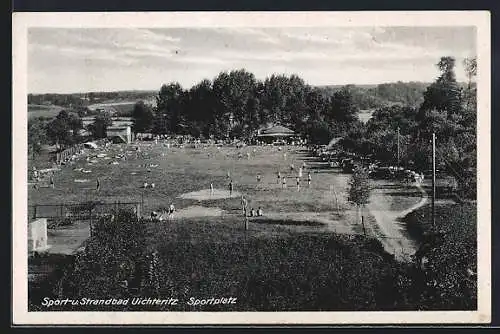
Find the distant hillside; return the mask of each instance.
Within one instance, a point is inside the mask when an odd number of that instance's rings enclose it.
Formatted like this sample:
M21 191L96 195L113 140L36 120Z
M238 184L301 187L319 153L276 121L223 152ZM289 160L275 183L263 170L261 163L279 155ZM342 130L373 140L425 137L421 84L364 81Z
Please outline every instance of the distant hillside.
M54 105L66 108L74 108L76 109L89 107L89 105L100 104L123 104L134 103L140 100L149 101L153 101L158 92L156 91L120 91L116 92L93 92L83 93L61 94L28 94L28 104L39 105Z
M384 106L397 104L418 107L423 101L423 94L430 83L416 82L396 82L394 83L387 83L375 85L346 85L352 91L355 102L361 110L375 109ZM344 87L339 85L332 85L328 86L319 86L325 96L331 96L337 91Z

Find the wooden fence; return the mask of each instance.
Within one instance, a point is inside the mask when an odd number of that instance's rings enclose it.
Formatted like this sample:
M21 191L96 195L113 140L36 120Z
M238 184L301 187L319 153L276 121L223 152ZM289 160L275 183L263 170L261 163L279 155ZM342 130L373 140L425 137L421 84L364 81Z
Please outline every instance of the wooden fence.
M60 152L57 152L55 156L56 163L59 165L63 162L70 158L75 154L79 153L80 152L84 149L84 145L85 144L81 143L80 144L76 144ZM106 138L105 138L93 141L96 145L100 147L105 145L105 144L110 141Z

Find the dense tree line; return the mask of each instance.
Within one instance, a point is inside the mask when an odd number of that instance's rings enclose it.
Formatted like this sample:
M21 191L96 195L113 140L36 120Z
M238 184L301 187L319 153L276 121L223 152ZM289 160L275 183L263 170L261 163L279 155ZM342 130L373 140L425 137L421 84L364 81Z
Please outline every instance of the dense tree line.
M54 94L50 93L44 94L28 94L28 104L42 105L46 104L60 106L68 108L70 107L75 108L82 106L85 107L90 104L110 100L135 100L142 99L144 100L149 98L156 92L146 91L119 91L117 92L91 92L83 93L61 94Z
M110 114L102 113L96 116L94 122L84 128L82 120L77 114L68 112L63 109L54 119L40 117L29 119L28 124L28 153L33 157L40 153L43 144L56 145L57 149L62 150L75 144L88 140L88 136L82 136L82 130L87 130L91 138L98 139L106 137L106 128L112 124L112 120Z
M177 82L162 86L157 97L157 106L153 110L139 102L135 107L133 115L136 121L135 132L151 131L158 134L184 134L198 137L222 139L229 138L250 138L258 128L267 124L281 124L308 138L313 142L321 143L330 140L332 136L343 136L348 130L361 124L357 116L359 110L348 86L327 97L318 89L307 84L298 75L273 75L262 81L257 80L253 74L244 69L227 72L222 72L212 80L204 79L189 90L183 89Z
M348 87L352 93L355 104L362 110L369 110L379 108L385 106L397 105L406 106L419 106L423 101L423 94L429 83L417 82L403 82L399 81L394 83L386 83L375 85L348 85ZM328 97L333 95L334 93L343 88L343 86L322 86L320 88L322 93Z
M429 170L431 165L432 148L431 143L432 133L436 133L437 143L436 153L438 169L448 172L456 178L462 196L475 197L476 185L476 116L477 112L476 103L476 87L473 81L476 74L475 59L467 60L467 74L470 80L465 87L457 82L454 71L455 59L451 57L443 57L437 64L441 74L436 81L429 85L423 95L423 102L418 107L397 105L387 106L377 109L365 126L357 128L349 133L342 142L344 149L350 150L362 155L370 155L379 160L389 163L397 163L397 148L399 136L400 159L399 164L422 171Z

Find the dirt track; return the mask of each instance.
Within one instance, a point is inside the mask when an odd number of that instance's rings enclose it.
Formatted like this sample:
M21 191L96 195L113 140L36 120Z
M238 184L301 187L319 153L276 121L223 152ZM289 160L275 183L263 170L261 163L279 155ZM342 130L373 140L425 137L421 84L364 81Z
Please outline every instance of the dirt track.
M416 251L416 246L412 240L403 232L404 226L400 219L409 213L423 206L427 201L427 194L419 184L412 185L421 193L421 197L412 199L413 204L409 203L403 203L407 207L403 210L394 208L393 203L401 200L401 196L395 196L391 194L387 188L378 187L373 190L371 196L370 203L366 206L375 219L379 232L374 234L379 238L387 252L395 255L397 260L405 260Z

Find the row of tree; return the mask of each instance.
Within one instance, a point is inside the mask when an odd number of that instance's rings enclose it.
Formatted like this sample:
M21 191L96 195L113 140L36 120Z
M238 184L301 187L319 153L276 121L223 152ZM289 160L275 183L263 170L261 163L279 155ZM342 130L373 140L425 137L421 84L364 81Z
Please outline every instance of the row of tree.
M32 156L39 154L44 144L53 144L62 149L81 142L87 140L89 136L83 136L81 130L87 130L91 137L97 139L106 137L106 128L112 124L112 120L109 114L103 113L96 116L94 122L84 128L82 120L77 114L67 112L66 110L62 110L54 119L45 118L41 117L29 119L28 124L28 153Z
M310 86L297 76L273 75L262 81L257 80L253 74L243 69L220 73L213 81L205 79L188 90L184 89L176 82L161 87L157 99L157 106L153 109L142 103L138 103L134 109L133 116L136 120L134 132L151 132L161 134L189 134L196 137L215 138L249 138L260 126L271 123L278 123L288 127L316 142L320 142L326 138L322 134L326 128L328 134L334 130L340 134L345 133L347 129L360 122L357 116L359 109L355 104L349 88L340 89L328 98L320 89Z
M436 133L437 143L437 161L439 169L446 170L455 177L464 195L474 197L476 188L476 130L476 120L477 114L476 97L477 93L476 86L473 80L476 74L476 63L475 59L466 60L466 68L469 81L465 87L457 82L454 70L455 64L455 59L451 57L443 57L437 65L441 74L424 92L422 104L418 107L393 105L377 109L365 126L352 129L341 143L344 149L350 150L362 155L371 155L380 160L403 165L423 171L428 170L431 165L432 149L431 143L432 133Z

